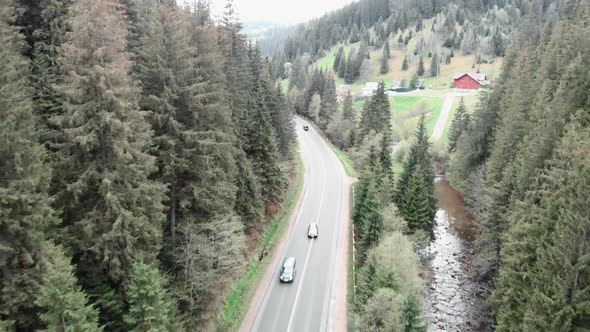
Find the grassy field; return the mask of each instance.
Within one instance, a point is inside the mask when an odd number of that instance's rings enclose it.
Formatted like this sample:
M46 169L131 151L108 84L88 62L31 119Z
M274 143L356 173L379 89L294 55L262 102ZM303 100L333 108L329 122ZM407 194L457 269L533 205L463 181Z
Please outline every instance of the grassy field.
M268 255L261 261L258 260L258 254L253 256L246 272L242 277L235 285L232 291L226 300L226 304L217 325L217 330L230 331L237 331L248 309L250 302L260 283L265 273L268 266L272 260L272 255ZM260 248L266 248L269 252L273 250L276 243L282 236L283 234L303 188L304 169L303 162L299 159L295 179L289 189L281 211L275 219L269 224L264 233Z

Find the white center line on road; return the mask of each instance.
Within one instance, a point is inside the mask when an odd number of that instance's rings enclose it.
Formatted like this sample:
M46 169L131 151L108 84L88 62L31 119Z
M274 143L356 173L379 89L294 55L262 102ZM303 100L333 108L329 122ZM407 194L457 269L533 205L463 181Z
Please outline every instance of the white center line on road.
M314 241L312 240L308 249L306 260L304 264L304 267L302 275L299 279L300 280L294 302L293 308L290 317L288 325L287 332L291 331L293 321L298 303L298 299L300 294L304 279L307 267ZM319 221L322 208L326 191L326 169L325 164L322 158L319 158L321 162L323 170L323 179L322 192L320 200L320 204L316 218L316 224L319 224Z

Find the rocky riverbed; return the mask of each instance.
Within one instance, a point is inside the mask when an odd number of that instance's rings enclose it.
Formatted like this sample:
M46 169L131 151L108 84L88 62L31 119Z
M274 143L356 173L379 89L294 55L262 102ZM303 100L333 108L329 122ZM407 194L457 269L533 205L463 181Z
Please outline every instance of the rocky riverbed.
M435 191L438 202L438 206L434 228L434 239L428 248L427 263L430 274L427 287L427 299L426 308L429 331L470 331L487 332L492 330L485 302L485 297L488 291L487 286L475 280L472 267L473 251L473 242L476 236L476 227L473 216L465 207L461 194L457 191L443 178L437 178L435 184Z

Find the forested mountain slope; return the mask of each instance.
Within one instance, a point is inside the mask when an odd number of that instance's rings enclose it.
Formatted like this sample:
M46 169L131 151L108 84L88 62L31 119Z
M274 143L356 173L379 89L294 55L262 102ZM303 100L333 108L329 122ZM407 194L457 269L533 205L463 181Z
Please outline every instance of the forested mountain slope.
M522 32L507 56L499 83L491 92L483 95L469 125L458 139L456 152L452 154L448 172L454 184L463 191L477 212L480 233L477 247L480 273L496 282L492 300L499 331L523 330L568 331L587 328L590 321L587 304L590 299L589 261L590 249L588 199L590 192L590 163L588 134L590 107L590 52L589 27L590 9L587 1L572 0L566 3L559 20L540 24L540 17L530 16Z
M280 86L275 85L270 65L259 49L248 44L230 10L219 25L211 21L207 1L195 1L191 7L179 8L175 1L139 0L96 0L58 1L0 0L0 30L2 62L0 73L0 197L0 329L21 331L69 329L79 331L172 331L211 328L222 300L246 264L246 229L253 233L280 207L293 164L294 131L291 112Z

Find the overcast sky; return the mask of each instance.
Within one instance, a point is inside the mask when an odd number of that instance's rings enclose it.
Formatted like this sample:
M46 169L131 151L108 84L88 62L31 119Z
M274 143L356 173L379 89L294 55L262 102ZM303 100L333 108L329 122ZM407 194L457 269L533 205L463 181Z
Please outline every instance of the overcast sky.
M321 15L332 10L340 8L354 0L234 0L235 5L242 22L249 21L265 21L275 23L281 23L290 24L303 22ZM214 15L219 15L223 12L223 8L226 4L226 0L210 0Z

